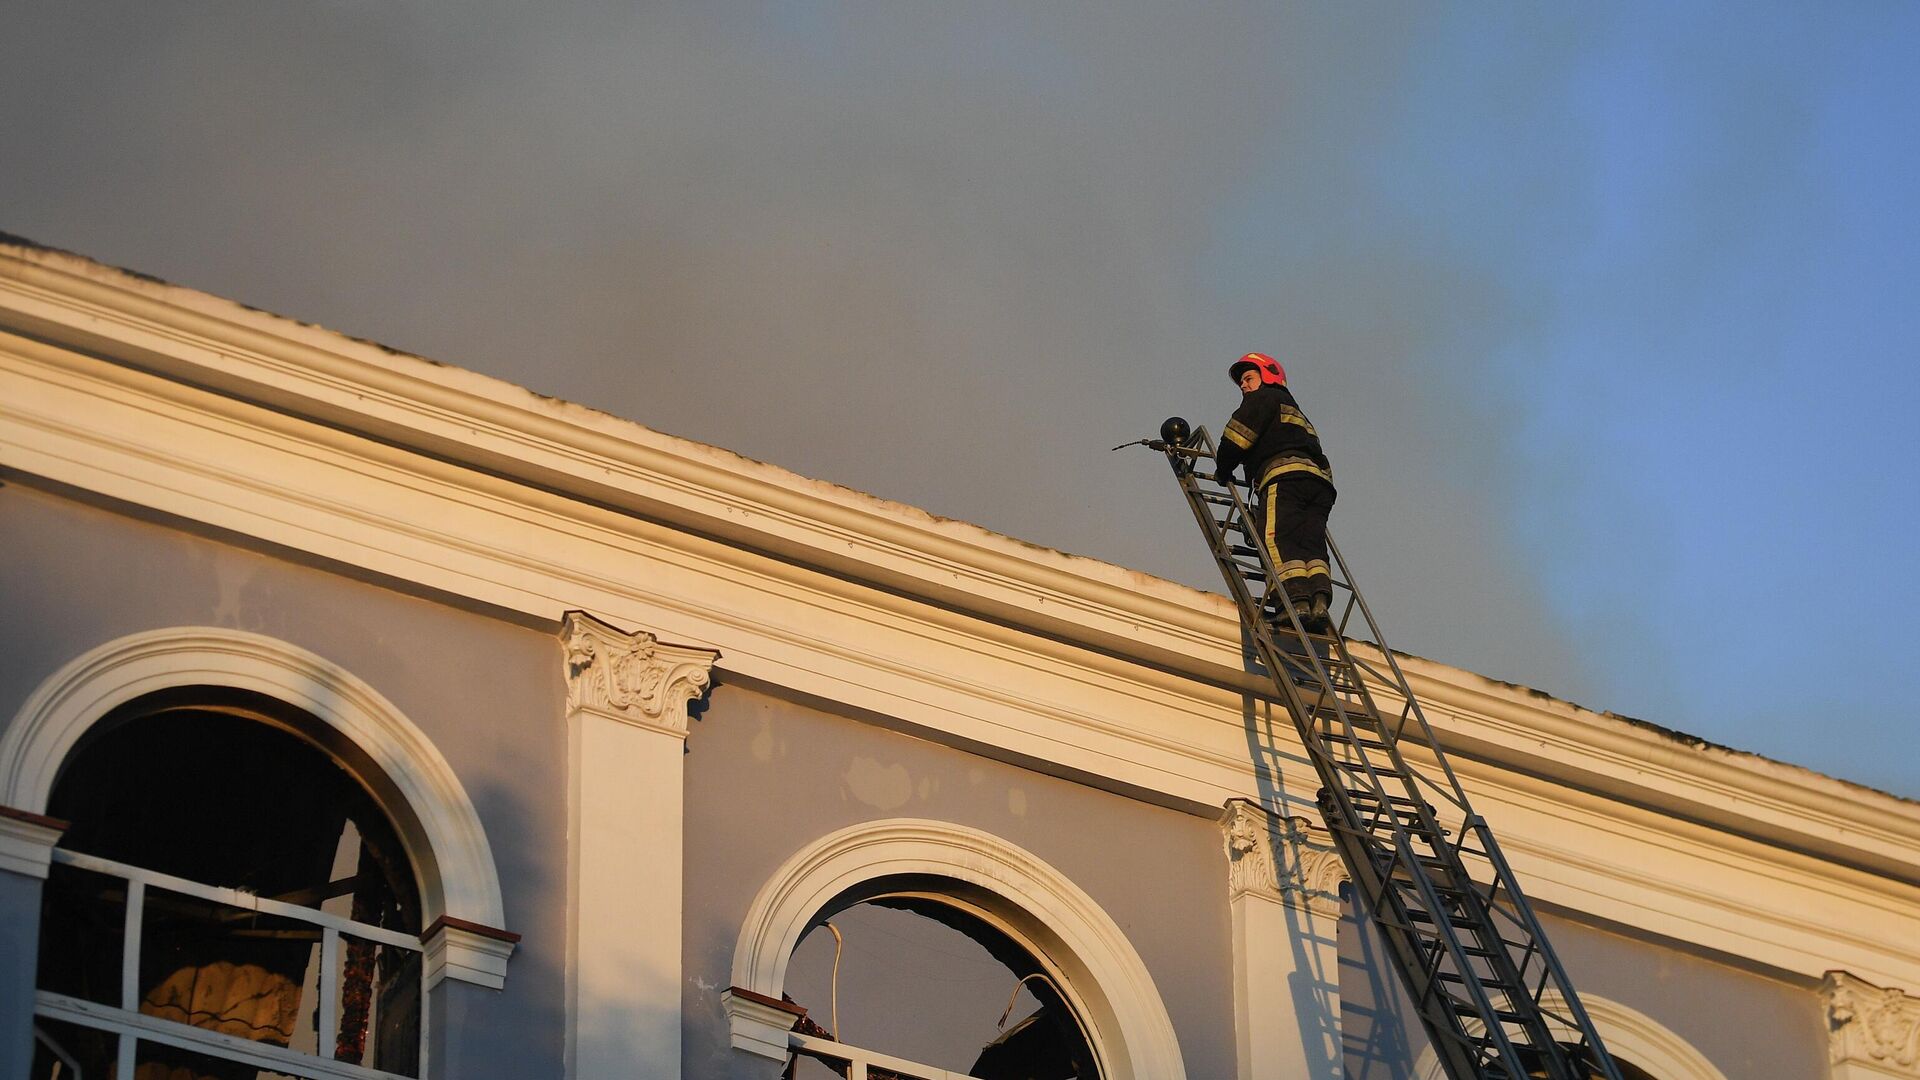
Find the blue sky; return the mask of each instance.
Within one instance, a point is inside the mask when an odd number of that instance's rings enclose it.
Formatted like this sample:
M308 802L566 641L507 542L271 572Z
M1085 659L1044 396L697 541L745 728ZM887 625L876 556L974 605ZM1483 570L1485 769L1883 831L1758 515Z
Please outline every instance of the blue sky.
M13 8L0 57L0 229L425 354L1010 534L1213 588L1209 561L1156 461L1105 452L1177 412L1217 426L1234 402L1224 365L1247 348L1280 355L1328 444L1342 488L1333 523L1396 647L1919 798L1914 731L1920 587L1915 550L1920 267L1918 7L1888 3L1806 6L1652 4L1464 10L1421 6L876 4L652 5L472 2L157 5L78 0Z

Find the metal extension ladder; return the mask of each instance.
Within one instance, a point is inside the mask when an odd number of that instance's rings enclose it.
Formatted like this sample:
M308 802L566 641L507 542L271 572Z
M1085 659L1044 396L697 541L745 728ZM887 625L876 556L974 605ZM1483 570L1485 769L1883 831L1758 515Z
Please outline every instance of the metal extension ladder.
M1621 1080L1485 821L1475 814L1337 547L1328 539L1336 598L1328 625L1310 630L1277 586L1276 569L1255 525L1250 490L1238 483L1220 484L1211 476L1215 445L1206 431L1173 417L1147 446L1165 453L1241 613L1256 658L1289 712L1320 781L1318 800L1323 819L1450 1080L1597 1080ZM1346 632L1352 627L1370 637L1378 652L1352 649Z

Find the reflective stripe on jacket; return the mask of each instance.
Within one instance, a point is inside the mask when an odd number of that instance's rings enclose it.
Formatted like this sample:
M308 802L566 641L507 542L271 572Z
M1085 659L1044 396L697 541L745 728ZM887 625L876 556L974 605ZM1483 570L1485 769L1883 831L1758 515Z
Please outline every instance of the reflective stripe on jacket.
M1331 467L1323 452L1315 430L1285 386L1269 384L1245 395L1225 428L1218 449L1217 467L1224 473L1244 464L1249 482L1257 488L1288 474L1314 475L1331 485Z

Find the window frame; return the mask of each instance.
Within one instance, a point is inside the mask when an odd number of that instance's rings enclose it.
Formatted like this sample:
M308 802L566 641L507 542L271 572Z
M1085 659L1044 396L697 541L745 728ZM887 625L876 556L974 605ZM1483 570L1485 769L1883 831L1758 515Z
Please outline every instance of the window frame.
M420 889L422 973L420 1077L439 1076L428 1047L451 1033L428 1032L434 999L447 979L500 991L520 936L506 929L503 895L492 849L476 808L449 763L426 733L366 681L307 649L269 636L220 627L174 625L109 640L72 659L40 682L0 736L0 866L45 879L65 824L44 816L58 772L84 737L123 704L158 691L195 686L250 691L296 710L306 726L291 730L333 756L365 783L397 832ZM315 1056L295 1055L301 1060L262 1065L356 1080L392 1075ZM92 1008L71 1010L88 1013L81 1026L103 1027ZM34 1042L49 1041L36 1023ZM263 1044L248 1044L247 1053L260 1053Z
M449 979L502 990L519 935L506 930L503 895L491 846L477 811L453 769L425 732L375 689L348 670L301 647L264 635L218 627L177 626L131 634L102 644L73 659L41 682L0 735L0 806L41 820L60 768L90 729L124 703L158 691L188 686L226 687L278 700L314 723L314 731L296 731L333 755L366 783L397 832L417 875L426 943L425 993ZM58 842L58 831L15 823L33 836L11 836L0 828L0 861L41 877L45 851Z
M889 887L883 881L873 881L871 889L856 889L830 910L823 909L816 918L823 923L852 908L889 899L906 899L942 905L974 918L1025 952L1061 999L1094 1060L1093 1065L1100 1080L1108 1077L1104 1056L1093 1031L1079 1011L1082 1005L1065 991L1065 974L1048 957L1046 952L993 910L993 906L968 899L972 890L956 882L954 888L925 887L911 888ZM872 1065L926 1080L973 1080L966 1075L831 1038L789 1031L788 1048L816 1057L828 1058L863 1068L860 1076L849 1075L848 1080L864 1080L864 1067Z
M118 1006L109 1005L35 987L34 1018L64 1022L113 1034L116 1039L116 1075L132 1077L140 1041L159 1043L312 1080L422 1080L426 1077L430 1010L421 1008L417 1032L420 1078L336 1060L330 1050L309 1054L141 1013L139 979L146 894L150 887L320 927L322 939L316 995L316 1047L328 1047L327 1033L337 1030L336 979L342 933L420 955L423 985L427 947L417 936L229 887L211 885L133 864L55 847L50 862L115 878L127 883ZM52 1047L54 1041L36 1027L36 1038Z
M1063 997L1086 1028L1088 1043L1105 1080L1186 1080L1185 1062L1167 1009L1141 957L1112 917L1056 867L1002 838L967 826L927 819L896 818L856 824L821 837L794 854L765 883L750 906L735 947L731 986L722 996L734 1048L782 1061L791 1050L792 1009L779 1003L791 953L819 912L880 895L908 895L919 891L890 884L906 877L944 883L926 896L978 916L1042 961Z

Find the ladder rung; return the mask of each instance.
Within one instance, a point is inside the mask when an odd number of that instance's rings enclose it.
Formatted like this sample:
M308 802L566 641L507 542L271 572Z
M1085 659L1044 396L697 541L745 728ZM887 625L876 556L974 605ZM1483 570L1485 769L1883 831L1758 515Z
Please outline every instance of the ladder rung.
M1427 884L1429 889L1448 906L1450 914L1459 914L1454 909L1466 898L1467 890L1461 887L1437 882L1429 880ZM1409 878L1394 877L1389 880L1411 898L1421 898L1423 894L1416 884Z
M1453 915L1448 913L1445 922L1455 929L1478 929L1481 925L1476 921ZM1434 925L1438 925L1439 920L1435 919L1432 914L1423 909L1417 908L1408 908L1407 915L1410 920Z
M1414 812L1409 810L1376 807L1372 809L1357 811L1372 821L1384 823L1391 822L1400 824L1403 829L1416 833L1424 828L1424 821Z
M1392 826L1397 825L1414 840L1422 842L1435 849L1442 845L1426 832L1424 822L1406 817L1374 815L1367 831L1377 835L1384 831L1391 831ZM1441 831L1443 838L1449 831L1443 828Z
M1500 981L1475 978L1473 981L1490 993L1511 994L1525 993L1524 988L1519 988ZM1464 986L1468 980L1457 972L1443 970L1433 973L1436 980Z
M1510 955L1512 950L1519 947L1513 943L1499 938L1501 948L1492 948L1464 942L1457 943L1460 952L1469 957L1477 959L1491 959L1497 956ZM1443 944L1436 938L1431 944L1438 950L1443 950Z
M1465 874L1463 869L1445 860L1429 857L1416 855L1413 860L1431 878L1435 872L1444 872L1448 878L1459 876L1471 881L1471 877ZM1445 886L1436 885L1436 888L1443 888L1458 893L1464 894L1466 888L1449 884Z
M1356 808L1357 812L1375 819L1390 819L1400 823L1411 832L1418 834L1424 834L1425 819L1412 807L1382 807L1376 804L1363 808ZM1440 830L1443 835L1450 834L1451 830L1442 826Z
M1349 785L1364 781L1366 774L1360 761L1337 759L1330 763L1348 775ZM1390 765L1374 762L1367 762L1373 766L1373 775L1384 781L1402 781L1407 778L1405 773ZM1357 812L1375 814L1386 812L1376 805L1369 807L1355 807ZM1350 786L1345 790L1354 790Z
M1495 1009L1491 1012L1502 1024L1515 1024L1524 1025L1530 1018L1529 1014L1503 1009ZM1450 1001L1455 1012L1460 1015L1470 1017L1481 1017L1481 1013L1475 1005L1466 1002Z
M1478 935L1484 928L1474 917L1462 911L1456 903L1446 902L1444 898L1437 912L1409 903L1408 910L1410 919L1417 917L1428 922L1435 922L1434 915L1438 914L1444 916L1448 924L1456 930ZM1403 900L1411 900L1411 896L1405 895L1407 891L1403 889Z
M1464 864L1456 860L1445 859L1440 857L1416 855L1414 860L1427 870L1444 870L1451 874L1457 874L1470 881L1472 876L1466 872Z
M1417 800L1411 797L1388 794L1381 796L1365 789L1353 789L1346 792L1351 800L1380 803L1384 797L1385 804L1410 808L1423 807L1430 812L1437 812L1433 804L1424 800Z
M1358 746L1364 748L1384 751L1390 749L1389 744L1377 740L1354 736L1338 732L1326 732L1319 737L1325 742L1332 742Z
M1376 737L1381 733L1370 723L1362 710L1348 707L1356 703L1337 697L1317 706L1309 713L1316 730L1341 731L1344 717L1344 725L1369 737Z
M1300 636L1294 633L1291 622L1281 618L1271 617L1266 620L1270 626L1276 626L1285 631L1280 650L1286 657L1309 667L1315 659L1319 660L1321 668L1327 671L1330 677L1337 677L1342 663L1336 658L1326 656L1313 649L1302 646ZM1329 639L1316 637L1310 630L1306 636L1309 641L1329 641Z
M1340 642L1340 638L1330 630L1316 630L1308 629L1305 634L1307 641L1330 646ZM1337 665L1345 667L1344 662L1330 656L1322 656L1322 662L1330 667ZM1290 639L1298 638L1293 631L1292 622L1280 617L1279 621L1283 623ZM1288 650L1296 655L1305 655L1295 650ZM1358 688L1358 682L1356 678L1354 687ZM1275 621L1270 615L1269 622Z
M1403 762L1396 759L1384 767L1381 763L1372 763L1374 774L1381 777L1404 778L1410 776L1410 771L1405 767ZM1359 762L1338 762L1349 772L1364 777L1366 772L1361 768Z
M1369 788L1343 788L1350 801L1368 804L1373 808L1399 814L1417 816L1419 810L1424 809L1430 814L1437 814L1437 809L1432 803L1421 800L1417 802L1411 797L1387 793L1382 795Z
M1301 703L1299 717L1315 735L1344 735L1350 730L1370 738L1380 733L1368 726L1358 703L1341 696L1339 689L1322 684L1319 677L1311 670L1300 672L1312 685L1313 693L1300 695Z

